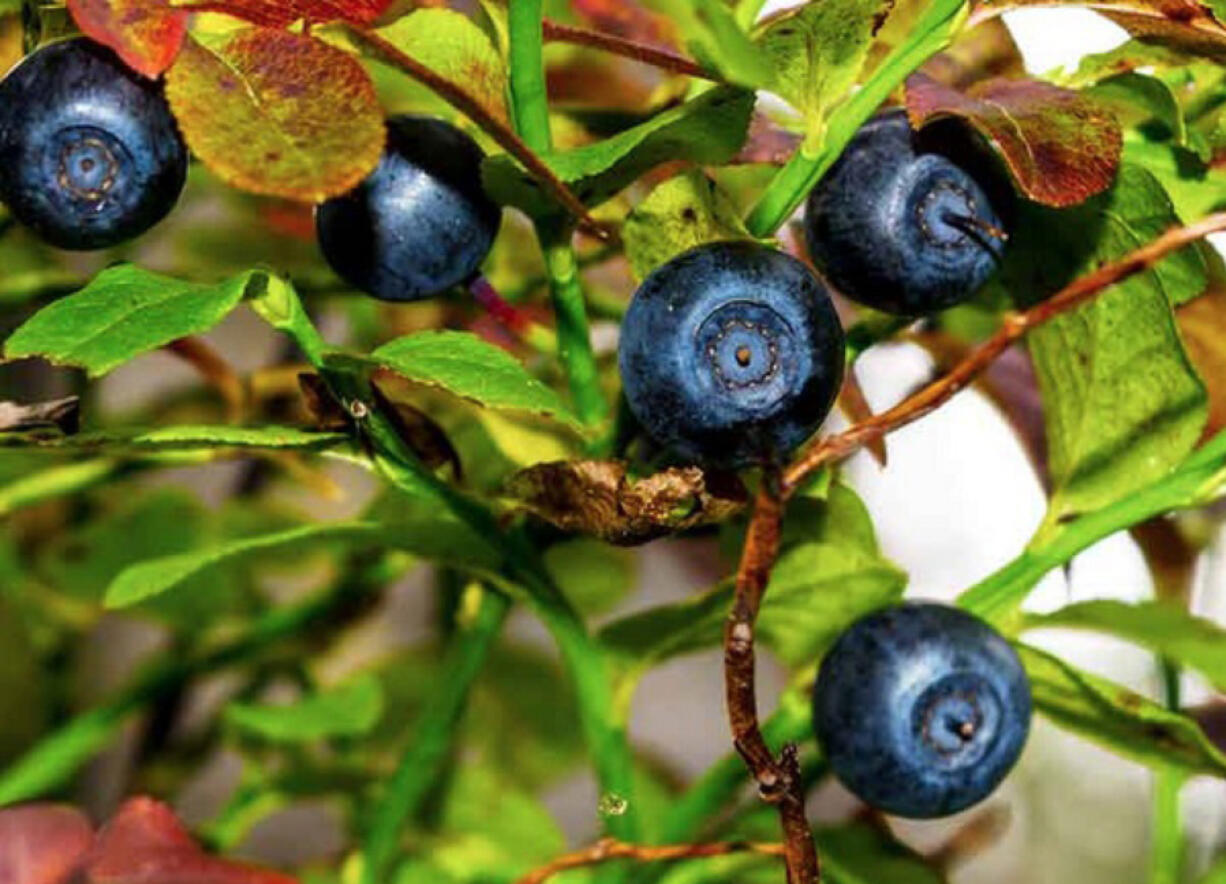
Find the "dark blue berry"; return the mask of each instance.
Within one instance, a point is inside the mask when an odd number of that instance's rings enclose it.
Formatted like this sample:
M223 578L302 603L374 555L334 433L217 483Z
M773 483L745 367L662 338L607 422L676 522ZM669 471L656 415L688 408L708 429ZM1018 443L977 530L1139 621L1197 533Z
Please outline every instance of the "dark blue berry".
M87 39L74 39L45 46L28 57L0 83L0 196L15 218L53 245L78 251L114 246L145 232L169 213L182 191L187 172L187 153L159 84L134 74L109 50Z
M430 297L473 279L492 246L500 224L501 210L481 189L481 166L484 156L479 146L463 132L440 120L416 116L400 116L388 120L388 143L378 168L354 191L321 204L316 217L318 238L325 257L336 272L350 284L378 298L391 301L411 301Z
M966 170L941 153L924 150L901 110L879 114L860 130L808 199L805 227L811 258L832 285L849 298L880 310L901 315L923 315L951 307L970 298L994 272L1004 246L1004 224L984 187Z
M621 328L620 367L627 400L635 416L655 440L687 460L732 466L777 460L809 437L827 416L841 383L844 361L844 335L826 289L802 263L779 251L751 242L719 242L696 247L655 270L636 292Z
M971 806L990 794L1015 763L1027 738L1031 713L1030 685L1016 653L999 634L970 614L948 606L914 603L886 609L862 618L843 634L822 663L813 699L815 730L834 774L853 792L871 806L899 817L928 818L948 815Z

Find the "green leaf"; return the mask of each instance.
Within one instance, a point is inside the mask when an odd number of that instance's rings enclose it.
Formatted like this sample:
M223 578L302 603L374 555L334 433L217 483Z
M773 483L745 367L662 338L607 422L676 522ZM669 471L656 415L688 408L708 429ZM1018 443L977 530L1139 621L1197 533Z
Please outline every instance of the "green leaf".
M905 575L879 555L869 517L858 497L844 485L832 485L828 501L809 499L795 501L789 511L789 530L803 538L784 552L774 570L758 622L760 639L790 665L812 662L848 625L868 613L898 600L905 586ZM719 645L733 595L731 585L726 584L693 599L654 608L614 621L601 632L602 640L630 666L639 670L675 656Z
M853 823L842 827L816 830L816 838L823 865L832 881L842 884L942 884L946 879L919 855L885 833L881 828L863 823Z
M585 204L595 206L609 199L654 167L674 160L718 166L733 157L745 141L755 101L755 93L730 87L713 88L683 105L662 112L643 123L600 142L567 151L545 154L542 158L559 178L568 185ZM530 177L507 156L497 156L486 161L482 174L487 189L498 202L516 207L535 217L555 214L559 209Z
M1131 604L1113 600L1097 600L1070 605L1047 615L1027 615L1025 628L1064 627L1108 633L1147 648L1179 664L1202 673L1217 690L1226 691L1226 631L1210 621L1194 616L1174 603L1153 601Z
M331 540L378 540L381 536L380 525L364 522L340 522L303 526L268 535L223 543L209 548L144 561L123 570L110 584L105 593L105 605L113 610L130 607L172 590L206 571L242 558L299 545L312 545Z
M144 453L201 449L251 449L317 451L339 446L350 442L347 435L278 426L254 427L239 427L227 425L183 425L150 429L138 428L81 434L51 439L34 440L19 438L13 439L0 435L0 446L20 444L23 450L55 452L97 451L102 452L131 451Z
M573 606L585 616L594 616L611 611L628 595L634 586L636 575L636 559L630 551L602 543L592 538L580 537L551 546L544 554L545 567Z
M772 61L774 72L771 88L802 114L809 136L821 136L827 111L847 95L859 76L869 56L869 50L883 11L888 11L890 3L879 0L814 0L771 20L757 42Z
M479 103L496 119L507 120L506 96L508 88L508 74L503 60L487 36L470 18L454 10L429 8L418 10L377 31L378 35L409 55Z
M295 703L286 705L232 703L225 709L225 720L231 725L248 734L278 743L299 743L336 737L364 736L374 729L384 713L384 699L380 682L372 675L364 675L336 688L306 697Z
M1102 80L1083 92L1111 105L1119 116L1143 123L1152 120L1158 121L1168 129L1173 143L1188 148L1188 130L1182 109L1170 84L1155 76L1129 71Z
M1189 453L1200 437L1207 415L1207 395L1181 343L1171 307L1201 293L1206 283L1204 263L1196 249L1185 249L1146 272L1109 289L1090 303L1033 331L1027 338L1044 403L1053 493L1050 520L1098 509L1163 476ZM1002 271L1001 283L1020 303L1031 304L1049 296L1075 277L1148 242L1177 222L1163 189L1146 171L1125 165L1113 189L1074 208L1055 210L1026 204Z
M636 276L640 280L657 267L690 248L712 241L750 238L737 211L727 196L719 190L716 184L699 170L690 170L662 183L643 201L636 206L623 225L622 233L627 255Z
M1166 142L1155 142L1131 135L1125 138L1124 153L1125 162L1142 167L1156 177L1171 199L1180 217L1189 221L1195 220L1226 207L1226 169L1218 164L1210 166L1189 151Z
M706 66L720 73L727 81L751 88L767 87L771 80L771 68L769 60L741 28L730 8L721 0L644 0L647 6L665 15L676 27L690 52Z
M375 350L371 358L383 366L416 383L437 387L486 407L545 415L578 426L577 419L555 392L530 375L521 363L504 350L469 333L452 331L425 331L399 338Z
M263 274L251 271L216 285L197 284L165 277L126 263L103 271L80 292L61 298L41 310L6 340L5 357L9 359L39 356L58 364L85 368L91 377L98 377L137 356L184 337L208 331L220 322L241 300L254 279Z
M1079 670L1051 655L1020 643L1016 647L1029 676L1035 708L1061 727L1074 732L1117 753L1156 769L1176 768L1191 774L1226 776L1226 759L1209 740L1196 722L1109 681Z

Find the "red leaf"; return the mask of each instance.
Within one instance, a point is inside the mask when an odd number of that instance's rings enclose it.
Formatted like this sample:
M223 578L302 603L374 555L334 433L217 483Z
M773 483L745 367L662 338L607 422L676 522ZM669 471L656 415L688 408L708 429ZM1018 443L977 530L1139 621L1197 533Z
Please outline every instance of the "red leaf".
M85 35L113 49L129 67L150 78L157 78L170 66L181 48L187 29L187 12L171 7L167 0L68 0L68 7L77 25Z
M285 875L213 857L205 853L193 840L168 806L149 798L134 798L125 803L113 819L99 834L87 870L90 884L296 884L295 880Z
M93 840L92 826L82 813L70 807L42 804L0 810L0 884L64 884L80 866Z
M301 19L313 22L344 21L359 25L368 25L378 19L390 6L393 0L204 0L188 4L195 9L221 12L259 24L274 27L282 27Z
M921 73L908 79L906 101L911 124L917 128L936 118L960 117L984 135L1009 168L1021 192L1030 199L1055 208L1078 204L1109 187L1118 173L1123 138L1118 122L1106 107L1074 91L1030 79L993 79L978 84L965 93L958 92Z

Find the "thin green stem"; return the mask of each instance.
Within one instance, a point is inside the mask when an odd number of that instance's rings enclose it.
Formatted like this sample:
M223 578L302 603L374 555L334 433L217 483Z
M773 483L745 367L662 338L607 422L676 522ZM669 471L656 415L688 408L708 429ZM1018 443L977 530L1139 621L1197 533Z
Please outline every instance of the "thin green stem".
M363 884L377 884L386 880L403 827L419 808L438 778L443 765L454 744L455 733L472 686L483 667L511 608L510 599L499 591L487 590L482 592L475 612L453 639L440 668L446 675L439 682L416 723L396 771L374 812L372 823L364 840Z
M591 344L590 332L577 257L571 242L572 231L569 223L559 222L537 222L537 230L547 270L557 328L559 358L565 370L577 413L584 424L595 425L606 419L608 408L600 388L598 371ZM510 91L514 121L519 137L536 153L546 153L552 149L543 49L542 0L515 0L508 4L510 51Z
M1185 775L1173 768L1157 770L1153 773L1152 794L1153 817L1151 835L1149 884L1181 884L1184 859L1181 802L1181 793Z
M1078 554L1099 541L1162 514L1204 505L1212 500L1226 484L1226 436L1225 432L1218 435L1168 476L1112 505L1044 531L1041 538L1010 563L961 595L957 604L988 620L1000 624L1012 619L1028 593L1048 572L1069 562Z
M329 590L304 603L270 611L238 637L194 659L185 660L171 655L146 669L140 677L106 703L80 715L38 743L0 775L0 806L37 798L68 780L75 771L112 741L116 733L131 716L189 680L243 662L272 645L312 627L333 623L359 596L383 584L388 575L381 567L365 567Z
M914 26L903 43L894 48L869 80L855 93L833 112L820 139L805 142L769 185L747 219L747 226L754 237L772 236L791 216L841 153L857 131L904 80L928 59L946 46L964 21L967 8L965 0L935 0Z
M559 358L564 367L578 416L587 425L600 424L608 415L608 405L600 387L599 372L591 342L586 300L574 249L570 242L569 231L551 229L552 225L540 224L538 230L550 281L550 290L557 329Z
M338 361L325 365L323 375L340 401L345 402L357 419L373 453L376 464L391 482L414 497L432 499L470 527L501 560L500 570L509 590L522 590L526 601L544 624L559 647L564 666L574 683L583 730L603 794L624 799L629 812L607 818L608 833L624 840L637 839L637 816L632 803L632 759L625 730L613 717L614 699L611 668L606 655L554 582L524 531L506 529L485 505L456 491L425 468L388 420L378 410L368 381Z
M508 5L509 56L511 104L515 126L521 138L535 153L546 153L552 149L545 70L543 56L543 0L512 0Z

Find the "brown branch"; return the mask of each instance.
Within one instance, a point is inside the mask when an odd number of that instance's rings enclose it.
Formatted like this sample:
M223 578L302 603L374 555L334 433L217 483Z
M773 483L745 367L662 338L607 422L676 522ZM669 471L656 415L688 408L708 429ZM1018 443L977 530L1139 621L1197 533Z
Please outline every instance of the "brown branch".
M784 474L781 491L785 500L814 472L826 464L839 460L934 411L972 383L980 373L1031 330L1085 303L1105 289L1151 268L1168 255L1213 233L1226 230L1226 213L1218 213L1186 227L1175 228L1117 261L1109 263L1076 280L1055 295L1023 313L1009 314L996 334L975 349L945 376L908 397L891 409L857 424L841 434L820 440L801 453Z
M352 39L376 56L424 85L458 110L465 114L523 166L528 172L560 204L578 220L582 229L604 240L608 240L612 235L609 229L593 218L580 200L554 173L545 162L524 143L506 122L465 91L383 38L368 30L351 26L346 29Z
M742 842L725 842L668 846L650 846L631 844L610 839L604 839L585 849L557 858L545 866L531 872L519 879L515 884L542 884L554 875L571 870L600 864L611 860L626 859L641 862L663 862L747 853L770 856L783 856L784 846L777 844Z
M798 757L795 746L786 746L777 760L763 738L758 721L755 679L755 626L773 566L778 556L783 516L783 503L776 470L767 470L756 500L736 580L735 597L725 630L724 642L726 703L734 744L758 784L761 797L778 808L784 835L784 854L789 884L816 884L820 879L820 868L815 845L805 814L805 800Z
M692 77L718 82L723 82L720 77L688 58L671 52L620 37L584 28L567 25L546 19L543 23L543 34L546 41L566 43L599 50L631 59L653 67Z
M222 356L201 338L193 336L173 341L165 346L165 350L193 366L218 392L226 403L228 415L231 420L240 420L246 410L247 392L243 380Z

